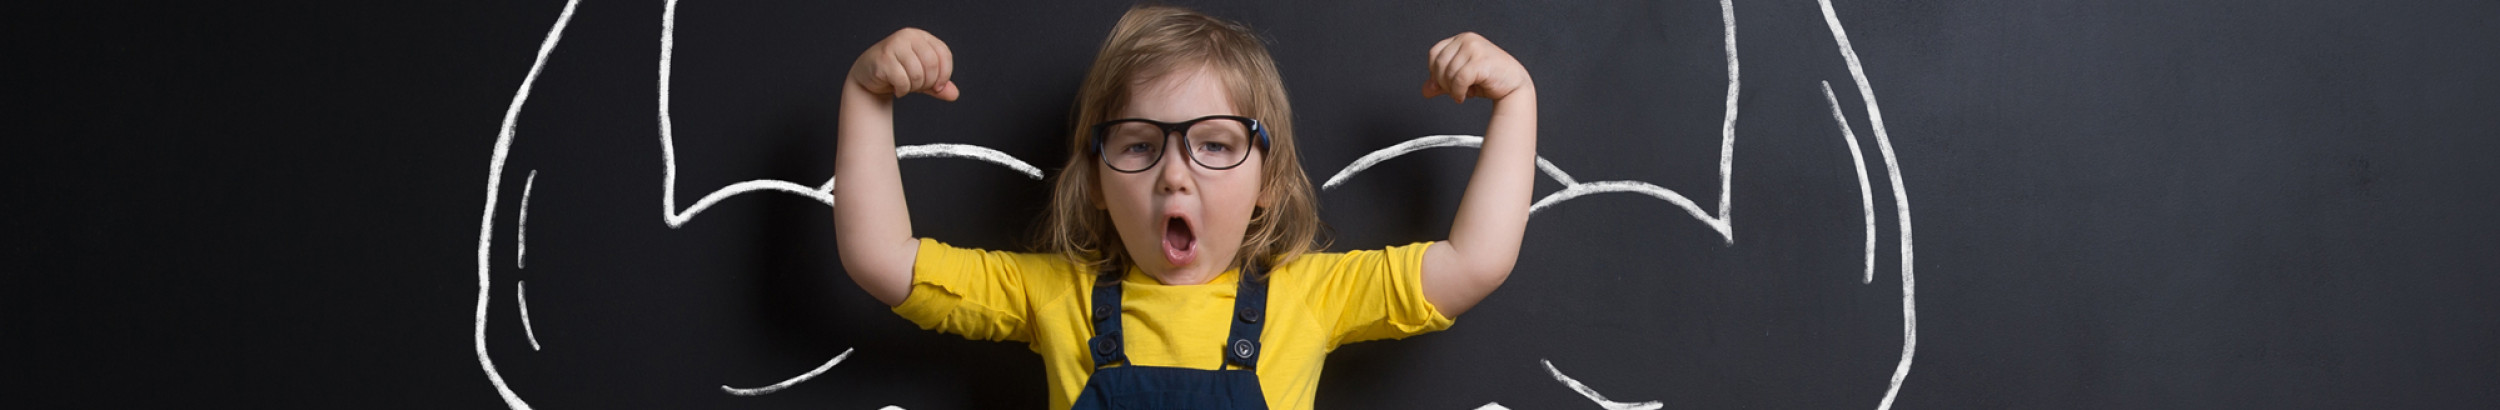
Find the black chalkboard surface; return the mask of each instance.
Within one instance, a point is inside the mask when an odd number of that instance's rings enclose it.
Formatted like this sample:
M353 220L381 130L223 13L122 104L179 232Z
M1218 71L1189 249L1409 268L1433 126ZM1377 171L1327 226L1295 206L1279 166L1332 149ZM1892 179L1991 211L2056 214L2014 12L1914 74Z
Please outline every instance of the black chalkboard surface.
M1440 334L1346 346L1328 357L1320 408L1505 409L1815 408L2484 408L2500 402L2500 162L2500 6L2489 2L1781 1L1519 2L1184 1L1267 35L1294 101L1306 159L1340 251L1444 238L1489 107L1418 98L1427 46L1458 31L1479 31L1518 56L1540 84L1542 176L1520 266L1503 288ZM924 27L954 47L963 100L902 99L896 120L916 233L965 246L1022 250L1046 198L1077 81L1125 2L536 1L12 5L10 110L6 336L12 401L29 408L255 407L448 408L1036 408L1045 402L1040 364L1025 347L923 332L868 297L840 271L828 208L839 75L863 48L899 27Z

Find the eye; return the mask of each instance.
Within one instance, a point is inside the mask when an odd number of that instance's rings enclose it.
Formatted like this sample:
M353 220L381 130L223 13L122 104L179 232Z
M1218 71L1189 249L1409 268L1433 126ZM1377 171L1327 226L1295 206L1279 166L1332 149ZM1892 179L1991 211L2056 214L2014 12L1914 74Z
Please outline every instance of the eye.
M1130 144L1122 147L1120 152L1138 154L1150 153L1153 148L1148 144L1138 143L1136 144Z
M1208 142L1210 143L1201 143L1201 151L1214 153L1227 152L1233 150L1228 144Z

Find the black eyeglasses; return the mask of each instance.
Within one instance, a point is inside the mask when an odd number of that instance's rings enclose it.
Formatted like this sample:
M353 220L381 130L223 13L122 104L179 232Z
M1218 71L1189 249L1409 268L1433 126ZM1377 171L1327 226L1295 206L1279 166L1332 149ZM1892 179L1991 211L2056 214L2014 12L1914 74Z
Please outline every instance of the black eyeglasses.
M1124 173L1138 173L1153 168L1164 155L1167 140L1176 133L1185 148L1184 155L1201 166L1213 170L1224 170L1237 167L1246 162L1253 146L1264 151L1268 144L1268 135L1261 122L1248 117L1229 115L1214 115L1176 123L1168 123L1136 118L1109 120L1092 127L1093 153L1113 170Z

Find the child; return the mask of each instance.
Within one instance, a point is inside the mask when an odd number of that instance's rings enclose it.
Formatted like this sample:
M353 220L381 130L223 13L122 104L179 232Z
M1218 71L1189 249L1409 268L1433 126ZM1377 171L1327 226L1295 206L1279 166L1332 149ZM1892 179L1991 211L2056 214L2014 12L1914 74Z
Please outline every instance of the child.
M958 97L949 48L927 32L905 28L869 48L852 67L842 95L838 132L836 229L844 268L867 292L923 328L979 339L1025 341L1044 359L1052 408L1311 408L1325 353L1345 343L1408 336L1442 329L1505 281L1516 259L1530 204L1535 142L1534 86L1519 62L1481 36L1464 32L1431 47L1423 95L1495 100L1482 151L1447 241L1341 253L1318 253L1316 195L1300 164L1282 82L1265 48L1246 27L1176 7L1140 6L1127 11L1106 39L1079 92L1067 163L1057 176L1040 254L964 249L913 236L893 150L892 100L916 91L950 102Z

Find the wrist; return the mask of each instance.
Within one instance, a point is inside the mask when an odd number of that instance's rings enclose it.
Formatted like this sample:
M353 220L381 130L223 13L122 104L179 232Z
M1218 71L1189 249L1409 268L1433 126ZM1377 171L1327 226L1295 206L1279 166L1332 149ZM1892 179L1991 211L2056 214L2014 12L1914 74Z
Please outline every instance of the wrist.
M880 93L872 91L851 76L846 76L842 89L842 97L847 101L857 97L887 97ZM882 98L889 100L892 98Z
M889 135L885 138L890 141L893 106L893 100L890 96L870 91L853 81L846 81L837 106L836 113L839 135L846 145L856 135Z
M870 115L881 114L890 115L895 98L890 95L872 91L855 81L846 80L839 98L839 111L843 116L858 115Z
M1516 110L1527 110L1528 114L1533 114L1536 98L1535 86L1531 83L1523 85L1502 97L1494 101L1496 115Z

